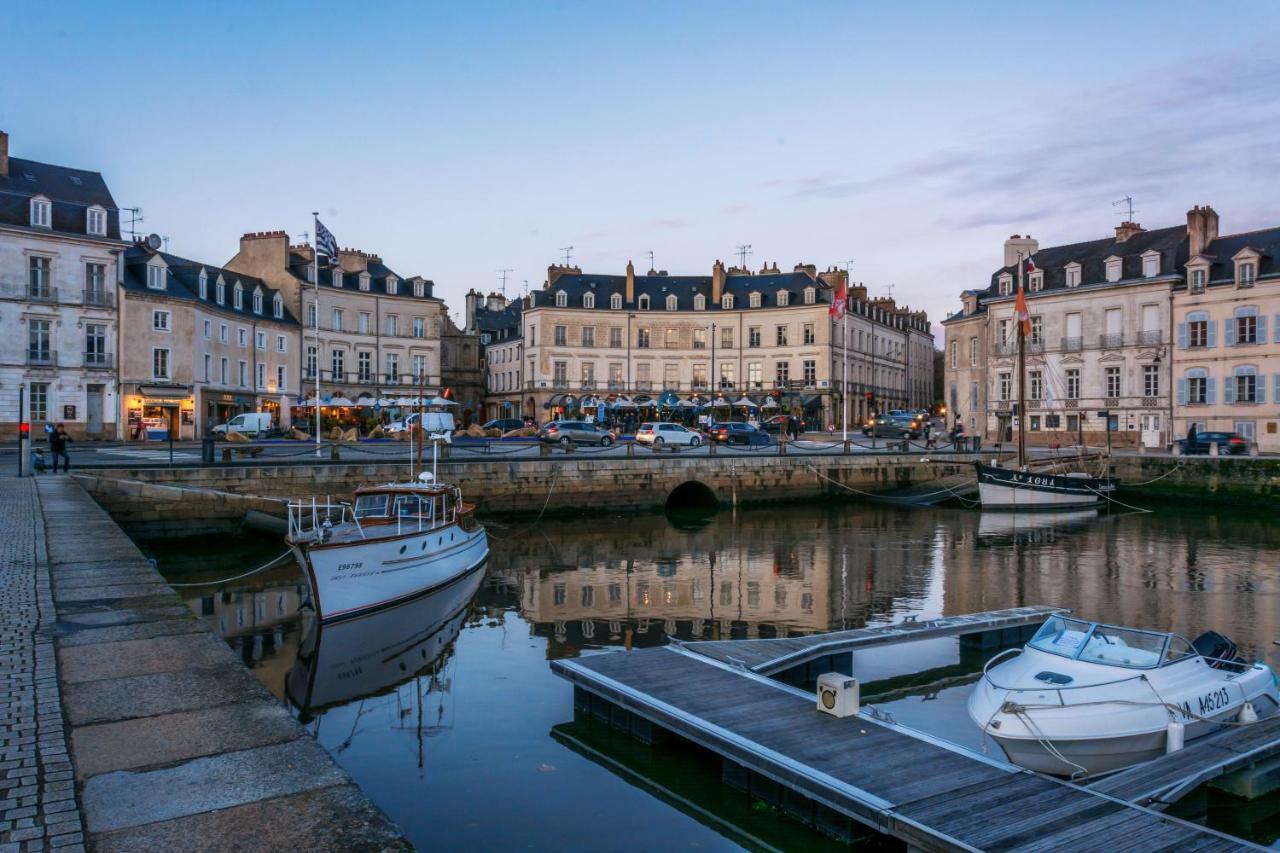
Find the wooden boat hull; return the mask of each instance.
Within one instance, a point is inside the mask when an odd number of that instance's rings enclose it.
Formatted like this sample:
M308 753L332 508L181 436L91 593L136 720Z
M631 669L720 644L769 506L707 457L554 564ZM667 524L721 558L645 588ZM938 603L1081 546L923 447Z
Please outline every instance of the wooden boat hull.
M1112 478L1076 477L1003 468L976 462L980 501L983 508L1018 511L1061 510L1096 507L1115 489L1118 481Z

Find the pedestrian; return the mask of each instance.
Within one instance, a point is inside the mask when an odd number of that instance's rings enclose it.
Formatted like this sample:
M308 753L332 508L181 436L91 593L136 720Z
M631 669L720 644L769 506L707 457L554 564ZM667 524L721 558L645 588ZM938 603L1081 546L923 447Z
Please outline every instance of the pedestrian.
M1195 423L1191 422L1188 426L1185 445L1185 451L1189 453L1194 453L1197 449L1197 432Z
M73 440L67 433L63 424L58 424L50 439L50 446L54 473L58 473L58 462L61 457L63 464L63 473L69 473L69 456L67 450L67 444Z
M927 450L936 448L936 441L934 437L933 425L931 421L926 421L924 428L925 446Z

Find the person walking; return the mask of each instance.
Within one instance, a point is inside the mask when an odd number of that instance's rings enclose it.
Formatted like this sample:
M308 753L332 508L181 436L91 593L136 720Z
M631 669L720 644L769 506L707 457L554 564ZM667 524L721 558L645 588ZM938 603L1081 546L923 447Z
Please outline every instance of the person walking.
M1197 452L1197 432L1195 423L1191 422L1188 427L1185 444L1185 452L1189 453L1193 453Z
M50 447L54 473L58 472L59 458L63 463L63 473L69 473L69 458L67 446L72 440L66 431L63 424L58 424L50 438Z

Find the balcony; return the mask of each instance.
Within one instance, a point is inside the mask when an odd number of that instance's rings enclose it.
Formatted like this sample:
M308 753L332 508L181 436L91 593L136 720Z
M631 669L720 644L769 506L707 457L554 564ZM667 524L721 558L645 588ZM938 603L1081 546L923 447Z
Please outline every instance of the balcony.
M619 392L625 390L625 384L620 380L613 380L608 383L608 390L612 392Z
M584 379L580 384L579 391L590 392L596 388L596 382L592 379Z
M1063 404L1064 408L1069 409L1075 409L1079 408L1079 400L1075 398L1069 398L1063 400Z
M84 306L108 308L113 306L115 301L114 297L114 293L103 289L88 289L83 291L82 298Z
M635 382L634 386L636 391L651 391L653 386L651 380L642 380Z
M1102 349L1114 349L1121 348L1124 344L1124 337L1123 333L1108 333L1100 335L1099 344Z
M565 391L569 390L569 384L566 378L557 378L553 380L552 388L556 390L561 391Z
M709 387L709 383L704 379L696 379L692 381L692 389L696 391L699 390L705 390Z
M1044 343L1042 339L1033 339L1027 341L1025 351L1028 353L1043 353L1045 348Z
M58 363L56 354L47 350L42 351L38 350L28 350L26 362L27 366L40 367L56 367Z
M112 369L114 366L113 354L102 352L87 352L83 354L83 367L87 369Z
M1064 352L1079 352L1083 350L1083 339L1078 335L1073 337L1063 337L1061 340L1061 350Z
M1161 344L1162 340L1162 332L1159 330L1151 330L1147 331L1142 331L1138 333L1138 344L1145 346L1153 346Z

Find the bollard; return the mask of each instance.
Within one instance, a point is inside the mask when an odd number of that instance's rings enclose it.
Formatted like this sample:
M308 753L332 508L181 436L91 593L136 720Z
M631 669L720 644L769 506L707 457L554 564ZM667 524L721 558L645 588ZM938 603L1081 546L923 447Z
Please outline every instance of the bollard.
M215 463L215 446L213 436L206 434L202 440L202 462L207 465L211 465Z
M627 454L628 458L634 458L635 454L635 442L633 441L627 443Z
M551 455L551 446L544 442L540 442L539 447L539 456L546 457Z
M850 455L853 442L850 440L843 440L843 449L842 451L843 455Z
M1208 455L1212 457L1217 457L1220 455L1219 450L1219 445L1215 442L1211 442L1208 447L1209 453Z
M1258 446L1257 442L1251 440L1249 443L1249 448L1248 455L1251 457L1257 457L1259 454Z
M708 447L708 456L716 456L717 447L715 441L708 441L707 445Z
M222 449L221 460L223 463L227 463L231 462L231 458L232 454L230 447L226 447Z
M340 454L339 445L335 442L330 445L330 461L336 461L340 460Z

